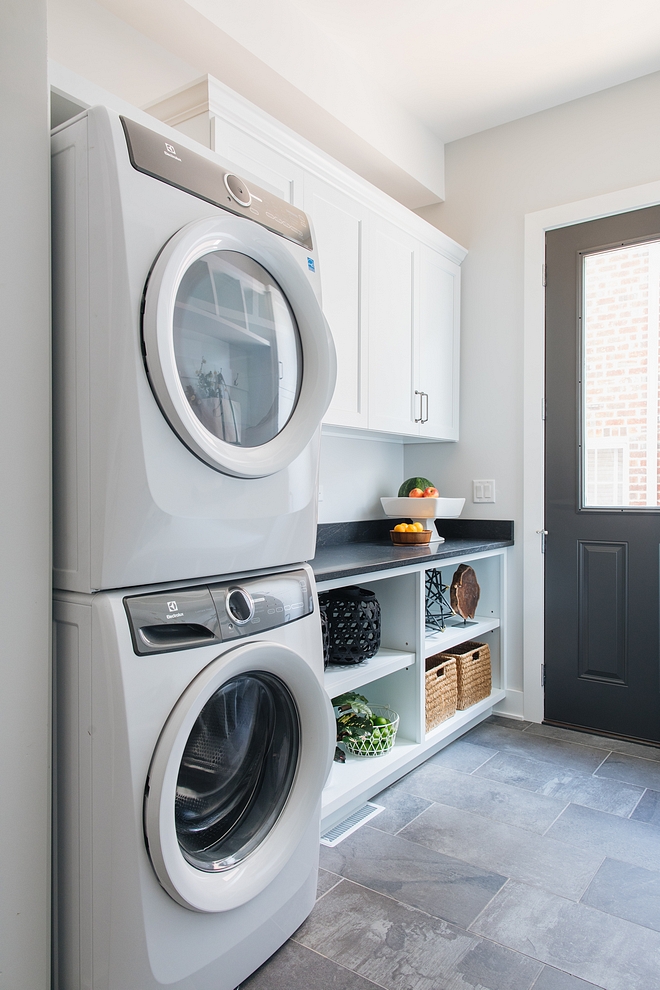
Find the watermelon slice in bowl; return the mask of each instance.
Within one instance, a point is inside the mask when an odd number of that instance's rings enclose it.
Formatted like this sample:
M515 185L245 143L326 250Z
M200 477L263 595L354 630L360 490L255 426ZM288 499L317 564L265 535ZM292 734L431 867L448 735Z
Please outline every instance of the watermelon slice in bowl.
M428 479L421 477L412 477L403 482L398 491L398 497L408 497L413 490L418 489L423 492L428 488L436 487Z

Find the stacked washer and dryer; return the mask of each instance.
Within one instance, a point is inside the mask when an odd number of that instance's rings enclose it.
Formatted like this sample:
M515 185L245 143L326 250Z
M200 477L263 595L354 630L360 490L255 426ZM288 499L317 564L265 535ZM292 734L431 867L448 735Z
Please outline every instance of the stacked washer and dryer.
M307 565L315 546L320 422L335 386L335 349L320 307L319 271L310 224L304 212L245 182L156 122L153 130L103 108L93 108L53 132L54 516L56 727L55 871L56 985L62 990L146 990L166 986L183 990L232 990L274 952L303 921L315 901L321 792L334 752L334 719L324 688L321 632L313 574Z

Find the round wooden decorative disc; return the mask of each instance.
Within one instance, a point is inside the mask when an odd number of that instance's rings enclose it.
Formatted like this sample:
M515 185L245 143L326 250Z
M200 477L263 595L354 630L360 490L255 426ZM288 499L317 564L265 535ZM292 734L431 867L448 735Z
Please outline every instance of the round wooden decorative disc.
M454 612L466 620L474 618L480 595L480 589L474 569L470 565L460 564L453 576L450 591L450 603Z

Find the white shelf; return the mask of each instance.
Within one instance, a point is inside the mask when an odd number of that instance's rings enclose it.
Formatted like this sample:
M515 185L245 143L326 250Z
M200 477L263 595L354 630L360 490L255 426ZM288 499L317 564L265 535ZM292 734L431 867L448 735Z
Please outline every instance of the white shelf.
M323 791L322 808L322 817L324 822L354 800L361 797L368 786L372 794L380 789L379 784L383 781L383 788L389 782L388 778L399 769L406 767L419 749L420 745L397 735L394 747L389 753L375 757L363 757L346 754L345 764L333 763L328 781Z
M371 659L354 667L331 666L325 671L324 686L330 698L356 689L372 700L397 697L394 706L401 716L401 733L389 754L371 758L347 755L345 764L334 763L322 797L322 830L326 831L361 807L368 800L487 718L495 706L507 700L507 625L500 617L506 615L506 549L498 548L460 556L461 561L470 560L477 572L481 589L480 612L465 625L459 616L449 616L443 633L424 627L426 563L420 560L409 566L377 572L377 578L372 574L341 579L333 586L378 579L378 596L382 609L383 641L389 645L401 644L401 650L383 648ZM451 717L429 732L424 732L425 657L454 648L467 641L484 639L495 630L498 634L489 636L494 686L490 696ZM371 684L381 682L371 693ZM324 588L334 585L324 581ZM384 686L392 684L392 692Z
M447 620L445 632L430 633L428 628L426 629L425 642L425 658L453 647L464 642L471 641L499 627L501 619L493 617L482 617L476 616L474 620L468 620L468 625L464 625L461 618L451 617Z
M474 720L475 716L479 716L490 712L493 706L504 700L506 696L505 690L497 688L492 691L490 695L466 709L459 711L428 732L425 737L426 743L432 745L452 735L456 730L460 730Z
M324 679L325 690L331 699L403 668L415 665L415 654L411 652L402 652L381 648L374 657L359 664L352 666L331 665L325 670Z
M426 734L424 741L418 744L397 735L394 748L388 753L377 757L361 757L347 754L345 764L333 763L329 779L323 791L322 808L322 830L326 830L354 810L353 804L357 801L357 806L375 794L401 775L400 770L408 771L451 742L489 714L494 706L505 699L506 692L499 688L492 691L491 695L469 708L457 713Z

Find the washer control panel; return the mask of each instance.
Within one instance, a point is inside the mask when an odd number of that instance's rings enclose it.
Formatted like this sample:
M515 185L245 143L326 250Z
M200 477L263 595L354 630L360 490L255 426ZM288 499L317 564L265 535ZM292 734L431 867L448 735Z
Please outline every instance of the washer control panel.
M284 574L251 579L240 583L213 585L209 587L216 606L223 641L237 639L280 626L313 612L313 596L307 572L302 569Z
M314 598L308 574L303 568L285 573L194 588L185 588L147 595L128 596L124 599L134 650L139 656L194 648L244 638L288 623L314 612Z

